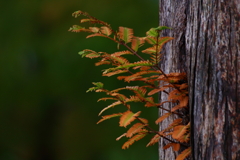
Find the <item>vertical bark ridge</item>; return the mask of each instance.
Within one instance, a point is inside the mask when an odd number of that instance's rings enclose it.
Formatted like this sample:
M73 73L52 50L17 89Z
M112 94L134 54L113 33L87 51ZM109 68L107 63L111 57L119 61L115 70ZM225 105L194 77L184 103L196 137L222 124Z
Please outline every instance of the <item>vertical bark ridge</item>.
M230 0L226 1L216 0L215 1L209 0L179 0L160 0L160 24L173 28L172 30L163 32L163 36L172 36L176 39L165 46L164 52L163 61L160 65L166 73L186 70L188 75L189 91L190 98L189 102L191 117L191 131L192 158L196 160L209 159L230 160L235 160L240 159L240 75L240 0ZM160 159L174 159L174 156L167 157L170 153L160 150ZM171 108L172 106L166 104L165 108ZM167 97L160 96L160 101ZM186 59L185 65L181 64ZM161 149L163 142L159 144ZM162 123L159 128L164 127Z
M186 65L185 61L186 57L185 46L185 40L186 18L186 0L172 0L168 1L164 0L160 0L160 26L167 26L173 28L170 30L163 31L161 36L167 36L174 37L174 40L166 44L162 52L163 53L162 60L160 66L165 73L176 72L186 72ZM178 153L171 150L171 148L164 150L162 149L168 142L162 139L161 139L159 143L159 159L164 160L175 160ZM160 130L166 128L169 124L173 122L174 116L170 117L159 125ZM166 101L168 97L163 92L160 96L160 102ZM167 104L167 103L162 106L170 111L173 106L172 104ZM162 115L166 112L160 109L159 111L159 115Z

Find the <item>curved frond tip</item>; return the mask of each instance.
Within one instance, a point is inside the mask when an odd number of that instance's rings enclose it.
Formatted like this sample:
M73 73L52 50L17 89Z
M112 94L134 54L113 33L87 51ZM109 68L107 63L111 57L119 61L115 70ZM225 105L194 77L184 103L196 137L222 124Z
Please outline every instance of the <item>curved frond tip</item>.
M133 37L133 29L128 28L124 27L119 27L119 32L118 32L120 39L124 41L126 43L132 42L131 41Z
M191 147L190 147L186 149L182 152L180 152L182 153L178 155L176 159L177 160L183 160L191 154Z
M159 134L157 134L154 136L153 137L147 145L147 147L155 144L156 143L158 143L160 138L161 138Z
M112 30L108 27L106 26L102 26L101 29L101 33L102 33L108 36L112 34Z
M140 115L141 111L140 111L136 113L134 113L129 110L125 112L124 112L120 119L119 124L120 126L124 127L128 126L131 122L135 120L137 116L138 117Z
M161 122L171 115L173 113L165 113L164 115L158 118L155 122L157 124Z
M123 144L122 149L126 149L130 147L129 146L133 144L134 142L139 140L146 136L147 132L147 130L142 130L144 131L140 132L136 135L131 138L126 142Z
M131 137L135 134L142 130L142 128L146 126L146 125L147 124L138 123L134 124L128 131L127 130L126 137L130 137L129 138Z
M177 140L181 138L183 135L187 133L187 129L190 127L183 125L179 125L174 127L174 131L172 133L172 137Z
M105 111L108 109L120 104L122 104L122 102L121 101L117 101L115 102L101 110L99 114L100 115Z
M110 118L121 116L122 114L123 113L119 113L110 115L102 116L102 120L101 118L97 123L98 124L103 121L107 120L108 119L112 119Z

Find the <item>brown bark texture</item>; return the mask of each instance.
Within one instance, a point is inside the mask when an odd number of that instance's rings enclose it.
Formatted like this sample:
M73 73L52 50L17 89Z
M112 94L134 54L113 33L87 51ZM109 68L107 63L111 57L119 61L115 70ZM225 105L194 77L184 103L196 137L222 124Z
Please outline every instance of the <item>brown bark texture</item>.
M160 66L166 73L175 72L187 72L189 88L189 103L191 123L191 135L192 159L197 160L240 160L240 0L159 0L160 20L160 26L167 26L173 29L162 32L162 36L170 36L176 38L166 45L163 51L163 58ZM169 150L161 150L166 143L163 139L159 141L159 159L164 160L174 160L177 154ZM168 122L160 124L160 130L170 123L171 117ZM160 96L160 102L167 99L163 92ZM163 107L171 108L171 105L167 104ZM159 110L161 116L163 111Z

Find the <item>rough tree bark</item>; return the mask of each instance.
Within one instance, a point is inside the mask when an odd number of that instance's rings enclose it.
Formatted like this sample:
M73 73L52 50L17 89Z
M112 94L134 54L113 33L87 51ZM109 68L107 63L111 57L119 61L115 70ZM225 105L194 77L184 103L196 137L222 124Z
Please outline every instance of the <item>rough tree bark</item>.
M191 133L192 159L197 160L211 160L215 159L222 160L236 160L240 159L240 0L159 0L160 4L160 25L173 28L172 30L164 31L161 36L171 36L175 38L172 42L167 44L163 52L164 54L161 66L166 73L173 72L187 72L189 87L189 102L191 122ZM160 140L159 147L159 156L161 160L174 160L177 154L169 150L161 150L165 143L164 140ZM166 95L160 94L160 101L166 99ZM166 126L167 122L160 125L160 129ZM171 105L165 105L166 108L171 108ZM160 115L163 113L160 110Z

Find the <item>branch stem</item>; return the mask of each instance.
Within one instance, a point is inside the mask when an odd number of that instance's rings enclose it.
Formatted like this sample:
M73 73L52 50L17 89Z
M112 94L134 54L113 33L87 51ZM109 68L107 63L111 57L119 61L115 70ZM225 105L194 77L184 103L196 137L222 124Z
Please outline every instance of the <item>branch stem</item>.
M136 117L135 117L139 122L147 126L145 126L148 130L152 131L152 132L157 134L161 137L167 140L172 143L179 143L179 144L184 146L187 147L189 147L187 145L180 142L176 142L162 135L157 131L153 129L148 125L147 125L143 122L142 121L140 118Z

